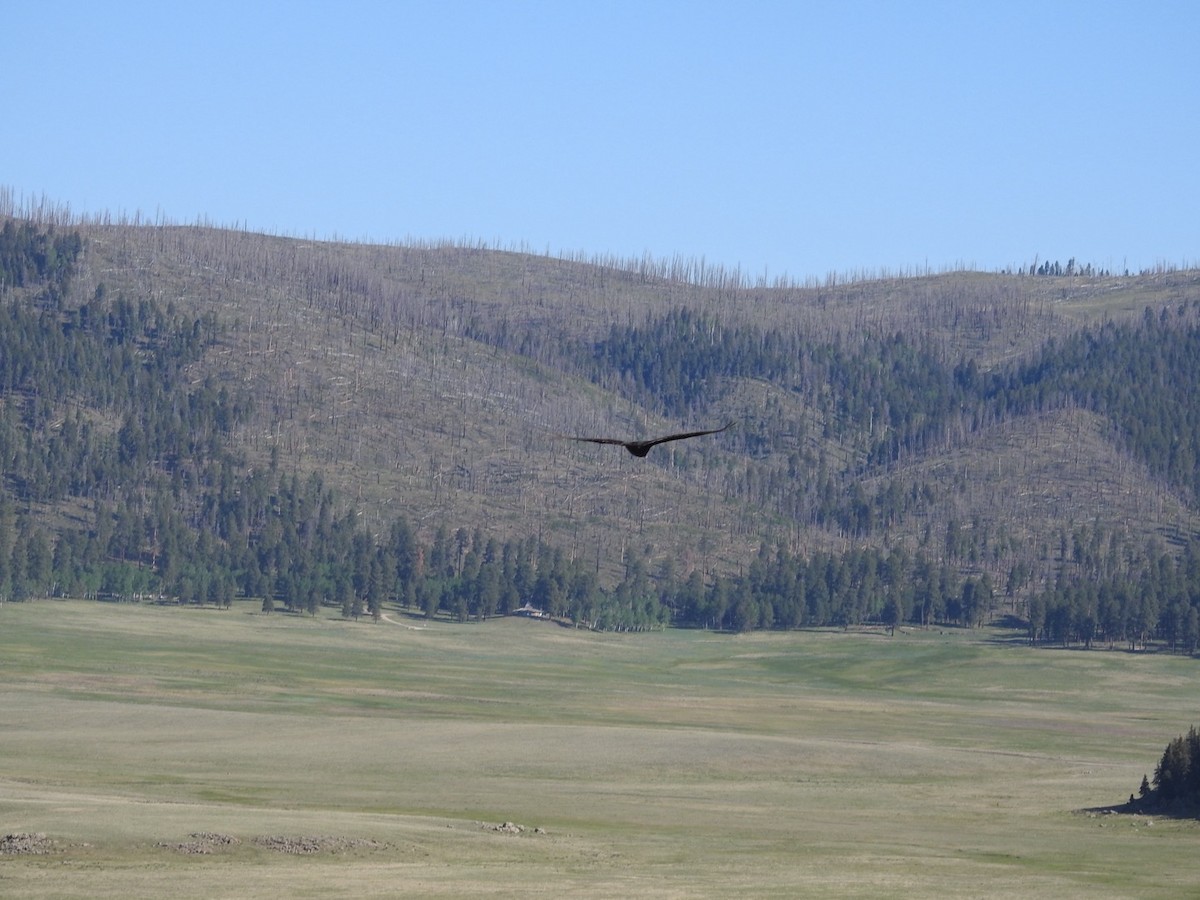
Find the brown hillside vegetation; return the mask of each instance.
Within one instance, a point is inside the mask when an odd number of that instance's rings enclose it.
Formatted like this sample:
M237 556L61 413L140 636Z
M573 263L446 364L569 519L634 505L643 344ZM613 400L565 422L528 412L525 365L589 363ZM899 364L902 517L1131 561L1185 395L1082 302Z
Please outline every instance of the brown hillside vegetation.
M1049 338L1068 334L1085 324L1137 317L1195 296L1198 272L1161 272L1129 277L1046 277L968 272L809 286L755 286L737 275L678 263L579 261L459 245L375 246L318 242L204 227L93 224L83 228L88 250L74 290L87 297L97 286L217 315L228 330L198 371L250 389L259 404L255 417L237 438L251 460L265 461L273 450L290 470L317 471L372 523L402 512L424 529L443 523L506 535L538 534L613 570L629 546L648 547L680 568L731 569L764 540L803 550L845 547L856 538L837 527L813 528L761 499L791 466L823 466L840 479L859 479L864 490L915 474L937 485L937 499L869 541L939 544L950 519L1048 547L1062 530L1093 522L1149 535L1196 531L1196 517L1173 491L1110 441L1103 423L1084 411L1064 409L981 427L888 471L863 469L862 447L834 435L806 394L761 378L739 380L687 422L668 418L636 396L589 382L546 348L599 340L614 326L635 326L676 309L694 310L726 329L742 325L852 343L872 335L912 334L931 341L948 360L973 359L982 371L1029 356ZM648 460L554 440L556 434L612 433L634 437L735 419L740 426L717 438L657 448Z

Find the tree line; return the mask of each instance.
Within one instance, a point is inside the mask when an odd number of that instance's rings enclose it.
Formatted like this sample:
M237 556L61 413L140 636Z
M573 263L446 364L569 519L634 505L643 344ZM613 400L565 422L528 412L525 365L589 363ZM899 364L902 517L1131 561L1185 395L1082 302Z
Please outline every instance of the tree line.
M1067 646L1119 645L1134 649L1147 646L1151 640L1163 643L1169 651L1194 654L1200 646L1200 545L1193 541L1176 558L1160 545L1151 545L1137 564L1107 571L1093 567L1071 573L1065 569L1057 585L1032 597L1028 604L1028 632L1031 642L1047 641Z

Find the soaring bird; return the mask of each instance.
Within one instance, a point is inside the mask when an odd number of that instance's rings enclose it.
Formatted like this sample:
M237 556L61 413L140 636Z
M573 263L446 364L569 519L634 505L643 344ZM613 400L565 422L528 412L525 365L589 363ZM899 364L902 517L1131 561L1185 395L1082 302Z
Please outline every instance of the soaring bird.
M629 453L636 457L645 457L653 446L663 443L723 432L735 423L730 422L721 428L676 433L651 439L627 441L615 438L581 437L563 435L571 440L623 446Z

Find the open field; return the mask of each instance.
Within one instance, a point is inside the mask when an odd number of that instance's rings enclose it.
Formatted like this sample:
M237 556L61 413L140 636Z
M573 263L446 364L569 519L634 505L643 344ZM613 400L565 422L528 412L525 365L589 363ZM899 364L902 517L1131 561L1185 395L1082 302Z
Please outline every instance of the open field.
M1079 812L1125 799L1172 738L1200 720L1197 661L1162 655L1030 650L999 632L805 633L732 636L693 632L604 636L521 619L414 629L395 610L380 624L259 614L247 603L225 611L47 602L0 605L0 833L45 834L44 854L0 854L0 895L9 897L564 896L1176 897L1200 883L1196 823ZM508 820L525 828L519 834L494 828Z

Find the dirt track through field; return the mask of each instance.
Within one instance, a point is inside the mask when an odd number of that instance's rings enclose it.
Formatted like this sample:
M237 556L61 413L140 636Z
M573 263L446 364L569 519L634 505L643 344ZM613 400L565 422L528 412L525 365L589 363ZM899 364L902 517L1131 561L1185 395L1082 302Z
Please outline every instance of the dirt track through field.
M410 630L426 630L426 626L422 625L418 626L410 625L406 623L400 622L392 618L386 614L382 614L380 617L381 620L400 627Z

